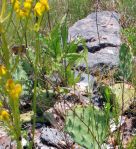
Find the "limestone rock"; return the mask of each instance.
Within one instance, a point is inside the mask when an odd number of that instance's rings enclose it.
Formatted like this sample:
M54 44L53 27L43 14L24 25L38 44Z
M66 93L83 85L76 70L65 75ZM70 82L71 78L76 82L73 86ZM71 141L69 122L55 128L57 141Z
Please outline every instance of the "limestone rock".
M112 67L113 66L117 66L119 62L119 49L116 47L111 47L113 48L109 47L107 47L97 52L93 53L88 52L88 67L91 68L99 65L100 64L104 65L104 64ZM86 67L86 64L85 63L81 63L81 65L79 66Z
M59 130L51 128L43 128L41 136L41 141L43 144L50 145L50 146L57 147L59 149L66 148L67 146L67 142L70 146L70 143L72 146L73 142L71 138L68 134L64 134L64 133L59 131Z
M93 67L94 66L102 63L103 64L115 66L118 65L119 59L119 50L121 43L120 35L120 31L121 27L120 28L119 20L120 16L116 12L110 11L102 11L97 13L97 20L96 17L96 13L92 13L85 18L76 22L73 26L69 28L69 42L74 40L77 41L80 37L84 39L85 39L87 48L88 48L89 53L88 54L88 63L89 67ZM81 51L82 49L82 45L79 45L79 47L78 51ZM84 65L86 64L81 64ZM98 29L97 27L98 25ZM98 33L99 31L99 35Z

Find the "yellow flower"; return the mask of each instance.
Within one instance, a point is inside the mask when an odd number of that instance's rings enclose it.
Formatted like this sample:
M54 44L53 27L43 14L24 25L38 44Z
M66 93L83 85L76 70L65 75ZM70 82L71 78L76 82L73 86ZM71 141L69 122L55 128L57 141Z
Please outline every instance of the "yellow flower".
M15 3L13 2L18 0L11 0L11 3Z
M40 0L40 3L44 5L45 7L45 11L48 11L49 9L49 7L48 0Z
M20 9L20 2L17 0L14 5L14 10L17 11Z
M41 16L45 10L45 7L42 3L38 2L37 2L34 8L34 10L36 14L36 15Z
M0 100L0 109L3 105L1 101Z
M1 76L5 75L7 71L5 66L1 65L0 66L0 76Z
M22 17L26 15L25 14L23 10L21 8L17 13L18 15Z
M22 9L20 5L21 5L19 0L15 0L15 4L14 5L14 9L18 16L19 15L21 17L25 17L29 15L30 9L31 11L32 0L25 0L23 4L24 7ZM14 0L11 0L11 4L12 2L13 4Z
M25 1L24 4L24 9L30 10L31 8L31 2Z
M9 95L12 99L18 99L21 94L22 90L22 86L19 84L15 84L13 80L11 79L9 79L6 84L6 89Z
M6 110L2 110L0 114L2 120L4 121L8 121L10 119L10 115L9 114Z
M48 11L49 9L49 7L48 0L39 0L41 1L37 2L34 8L35 13L37 16L41 16L42 15L44 11Z
M12 79L8 79L10 80L7 80L6 85L6 90L8 91L12 90L15 86L15 84L13 80Z
M22 88L20 84L16 84L14 88L9 92L10 97L13 99L18 99L21 94L22 90Z
M24 9L25 10L20 9L17 13L20 17L23 17L28 16L29 12L30 11L28 11Z

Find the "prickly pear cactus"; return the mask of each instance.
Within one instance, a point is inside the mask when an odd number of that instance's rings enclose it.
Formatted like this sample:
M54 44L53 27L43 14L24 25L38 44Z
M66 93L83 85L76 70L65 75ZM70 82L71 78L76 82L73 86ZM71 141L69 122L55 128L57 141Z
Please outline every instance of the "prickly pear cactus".
M125 79L127 80L130 76L132 73L132 63L133 57L130 47L129 48L126 44L122 44L120 50L119 57L120 61L119 65L120 67L120 71L122 75L124 78Z
M67 116L66 118L66 122L65 129L72 137L75 141L76 142L82 146L88 149L99 149L102 143L103 143L108 132L108 125L106 119L106 117L103 112L93 108L94 107L89 106L84 108L80 106L74 109L75 112L71 111L69 111ZM97 140L99 142L99 146L97 142Z
M135 96L135 88L129 84L123 83L125 84L121 83L116 83L118 84L113 84L115 85L111 86L111 90L112 92L115 96L113 100L115 100L116 105L117 103L116 107L117 105L116 109L118 112L118 114L121 114L122 111L121 111L123 103L122 102L122 93L124 97L124 111L127 110L132 103ZM123 91L123 87L124 85L124 89Z

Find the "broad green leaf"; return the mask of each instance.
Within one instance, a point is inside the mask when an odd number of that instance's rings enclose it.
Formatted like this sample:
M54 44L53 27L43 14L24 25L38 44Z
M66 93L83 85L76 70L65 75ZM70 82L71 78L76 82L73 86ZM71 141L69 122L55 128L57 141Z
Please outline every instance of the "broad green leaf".
M119 107L118 108L121 112L122 104L122 96L123 94L124 104L124 110L126 110L132 102L132 101L134 97L135 91L134 87L128 84L124 83L124 92L123 89L123 83L118 83L114 85L111 87L112 92L115 94L116 98L115 97L116 102L118 105Z
M70 110L69 112L68 110L68 114L66 118L65 130L68 132L75 141L76 142L82 146L88 149L99 149L99 147L96 141L96 140L101 144L100 145L104 142L104 141L108 132L107 130L108 126L106 120L106 118L103 112L93 108L94 107L89 106L84 108L80 106L76 107L75 106L74 112ZM92 131L93 135L93 137L91 133ZM91 132L90 133L89 128L91 131ZM78 118L79 116L81 118ZM95 137L96 139L95 141ZM78 117L77 116L78 114Z

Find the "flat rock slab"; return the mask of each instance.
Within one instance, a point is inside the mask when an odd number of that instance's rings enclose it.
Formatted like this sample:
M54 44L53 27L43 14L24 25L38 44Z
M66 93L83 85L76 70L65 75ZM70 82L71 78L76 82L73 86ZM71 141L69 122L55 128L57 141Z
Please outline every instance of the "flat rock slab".
M93 53L88 52L88 67L90 68L100 65L104 65L104 64L112 67L113 66L117 66L119 62L119 48L115 47L107 47L105 48L100 50L100 51ZM85 63L81 63L80 66L82 67L86 67L86 64Z
M97 13L93 13L89 15L85 18L76 22L73 26L69 28L69 39L68 37L69 42L74 40L77 41L80 37L84 39L85 39L89 54L88 55L88 63L89 67L93 67L94 66L102 63L103 64L110 65L108 64L114 65L118 65L119 59L119 50L121 43L120 35L120 31L121 27L120 28L119 20L120 16L115 12L111 11L102 11ZM82 45L81 43L78 50L81 51L82 49ZM96 18L97 15L97 20Z
M53 146L51 147L55 147L59 149L66 148L68 143L70 145L74 144L73 143L73 140L71 138L68 134L64 134L64 133L59 131L59 130L51 128L43 128L42 133L40 138L42 143L48 145Z

